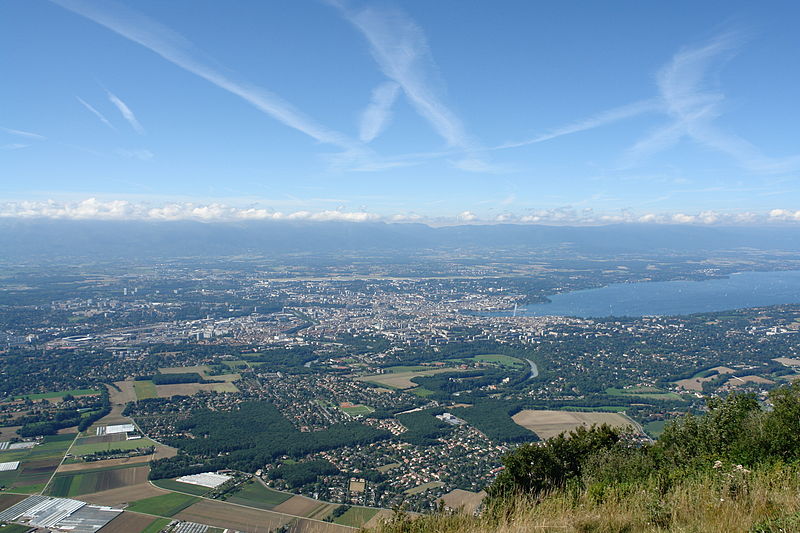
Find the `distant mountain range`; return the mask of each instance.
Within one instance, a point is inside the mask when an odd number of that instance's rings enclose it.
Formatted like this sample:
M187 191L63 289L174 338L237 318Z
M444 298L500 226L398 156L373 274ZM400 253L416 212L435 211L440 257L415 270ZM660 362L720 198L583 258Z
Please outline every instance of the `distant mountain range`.
M607 254L670 251L690 253L747 248L766 250L800 251L800 227L782 226L742 226L734 227L640 224L628 224L584 227L500 224L433 227L422 224L398 223L278 222L205 223L197 222L87 221L41 219L0 219L0 254L9 259L62 256L85 257L157 257L224 256L244 254L272 254L349 251L375 251L407 253L424 249L480 248L486 249L513 248L545 249L559 247L571 249L578 253Z

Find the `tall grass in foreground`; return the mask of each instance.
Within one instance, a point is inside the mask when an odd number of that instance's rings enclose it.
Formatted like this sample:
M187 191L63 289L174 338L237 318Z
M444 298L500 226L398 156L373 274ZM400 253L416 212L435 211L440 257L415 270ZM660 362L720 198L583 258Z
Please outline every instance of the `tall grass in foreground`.
M399 513L376 530L382 533L425 533L434 532L451 533L593 532L602 533L643 532L800 532L800 467L783 465L763 468L753 472L733 466L711 469L692 478L668 483L655 478L637 484L605 486L601 488L575 489L566 488L543 496L538 499L522 496L506 500L477 517L460 514L439 514L414 518Z

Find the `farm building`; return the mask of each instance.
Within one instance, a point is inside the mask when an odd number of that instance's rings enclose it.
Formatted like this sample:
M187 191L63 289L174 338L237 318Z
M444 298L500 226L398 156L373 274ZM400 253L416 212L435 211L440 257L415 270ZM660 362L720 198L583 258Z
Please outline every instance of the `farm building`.
M233 477L231 476L209 472L184 476L175 479L176 481L212 488L218 487Z

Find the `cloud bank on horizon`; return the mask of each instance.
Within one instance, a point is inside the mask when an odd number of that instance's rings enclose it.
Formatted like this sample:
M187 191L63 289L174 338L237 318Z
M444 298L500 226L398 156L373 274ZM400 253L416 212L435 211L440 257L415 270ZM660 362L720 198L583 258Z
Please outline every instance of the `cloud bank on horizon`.
M359 210L338 209L282 211L260 207L237 207L220 203L171 202L159 205L123 200L103 200L89 198L74 202L36 201L0 202L0 218L15 219L111 220L116 221L196 221L212 223L243 221L292 221L365 223L369 222L422 223L438 225L483 224L595 225L634 223L643 224L740 225L800 223L800 210L777 208L764 212L724 212L709 210L696 213L635 213L631 211L600 213L590 208L561 207L549 209L529 210L521 215L507 212L491 216L480 216L468 210L449 216L425 216L415 213L382 214Z

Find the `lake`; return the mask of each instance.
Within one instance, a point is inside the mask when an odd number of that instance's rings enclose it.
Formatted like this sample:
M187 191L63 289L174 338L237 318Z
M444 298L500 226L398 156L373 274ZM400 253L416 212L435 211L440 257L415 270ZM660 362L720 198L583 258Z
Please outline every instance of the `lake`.
M517 316L575 316L587 318L592 317L661 315L678 315L784 304L800 304L800 271L780 271L776 272L745 272L733 274L728 278L697 281L644 282L613 284L602 288L574 291L550 296L551 303L533 304L517 308ZM491 313L492 316L510 316L512 311Z

